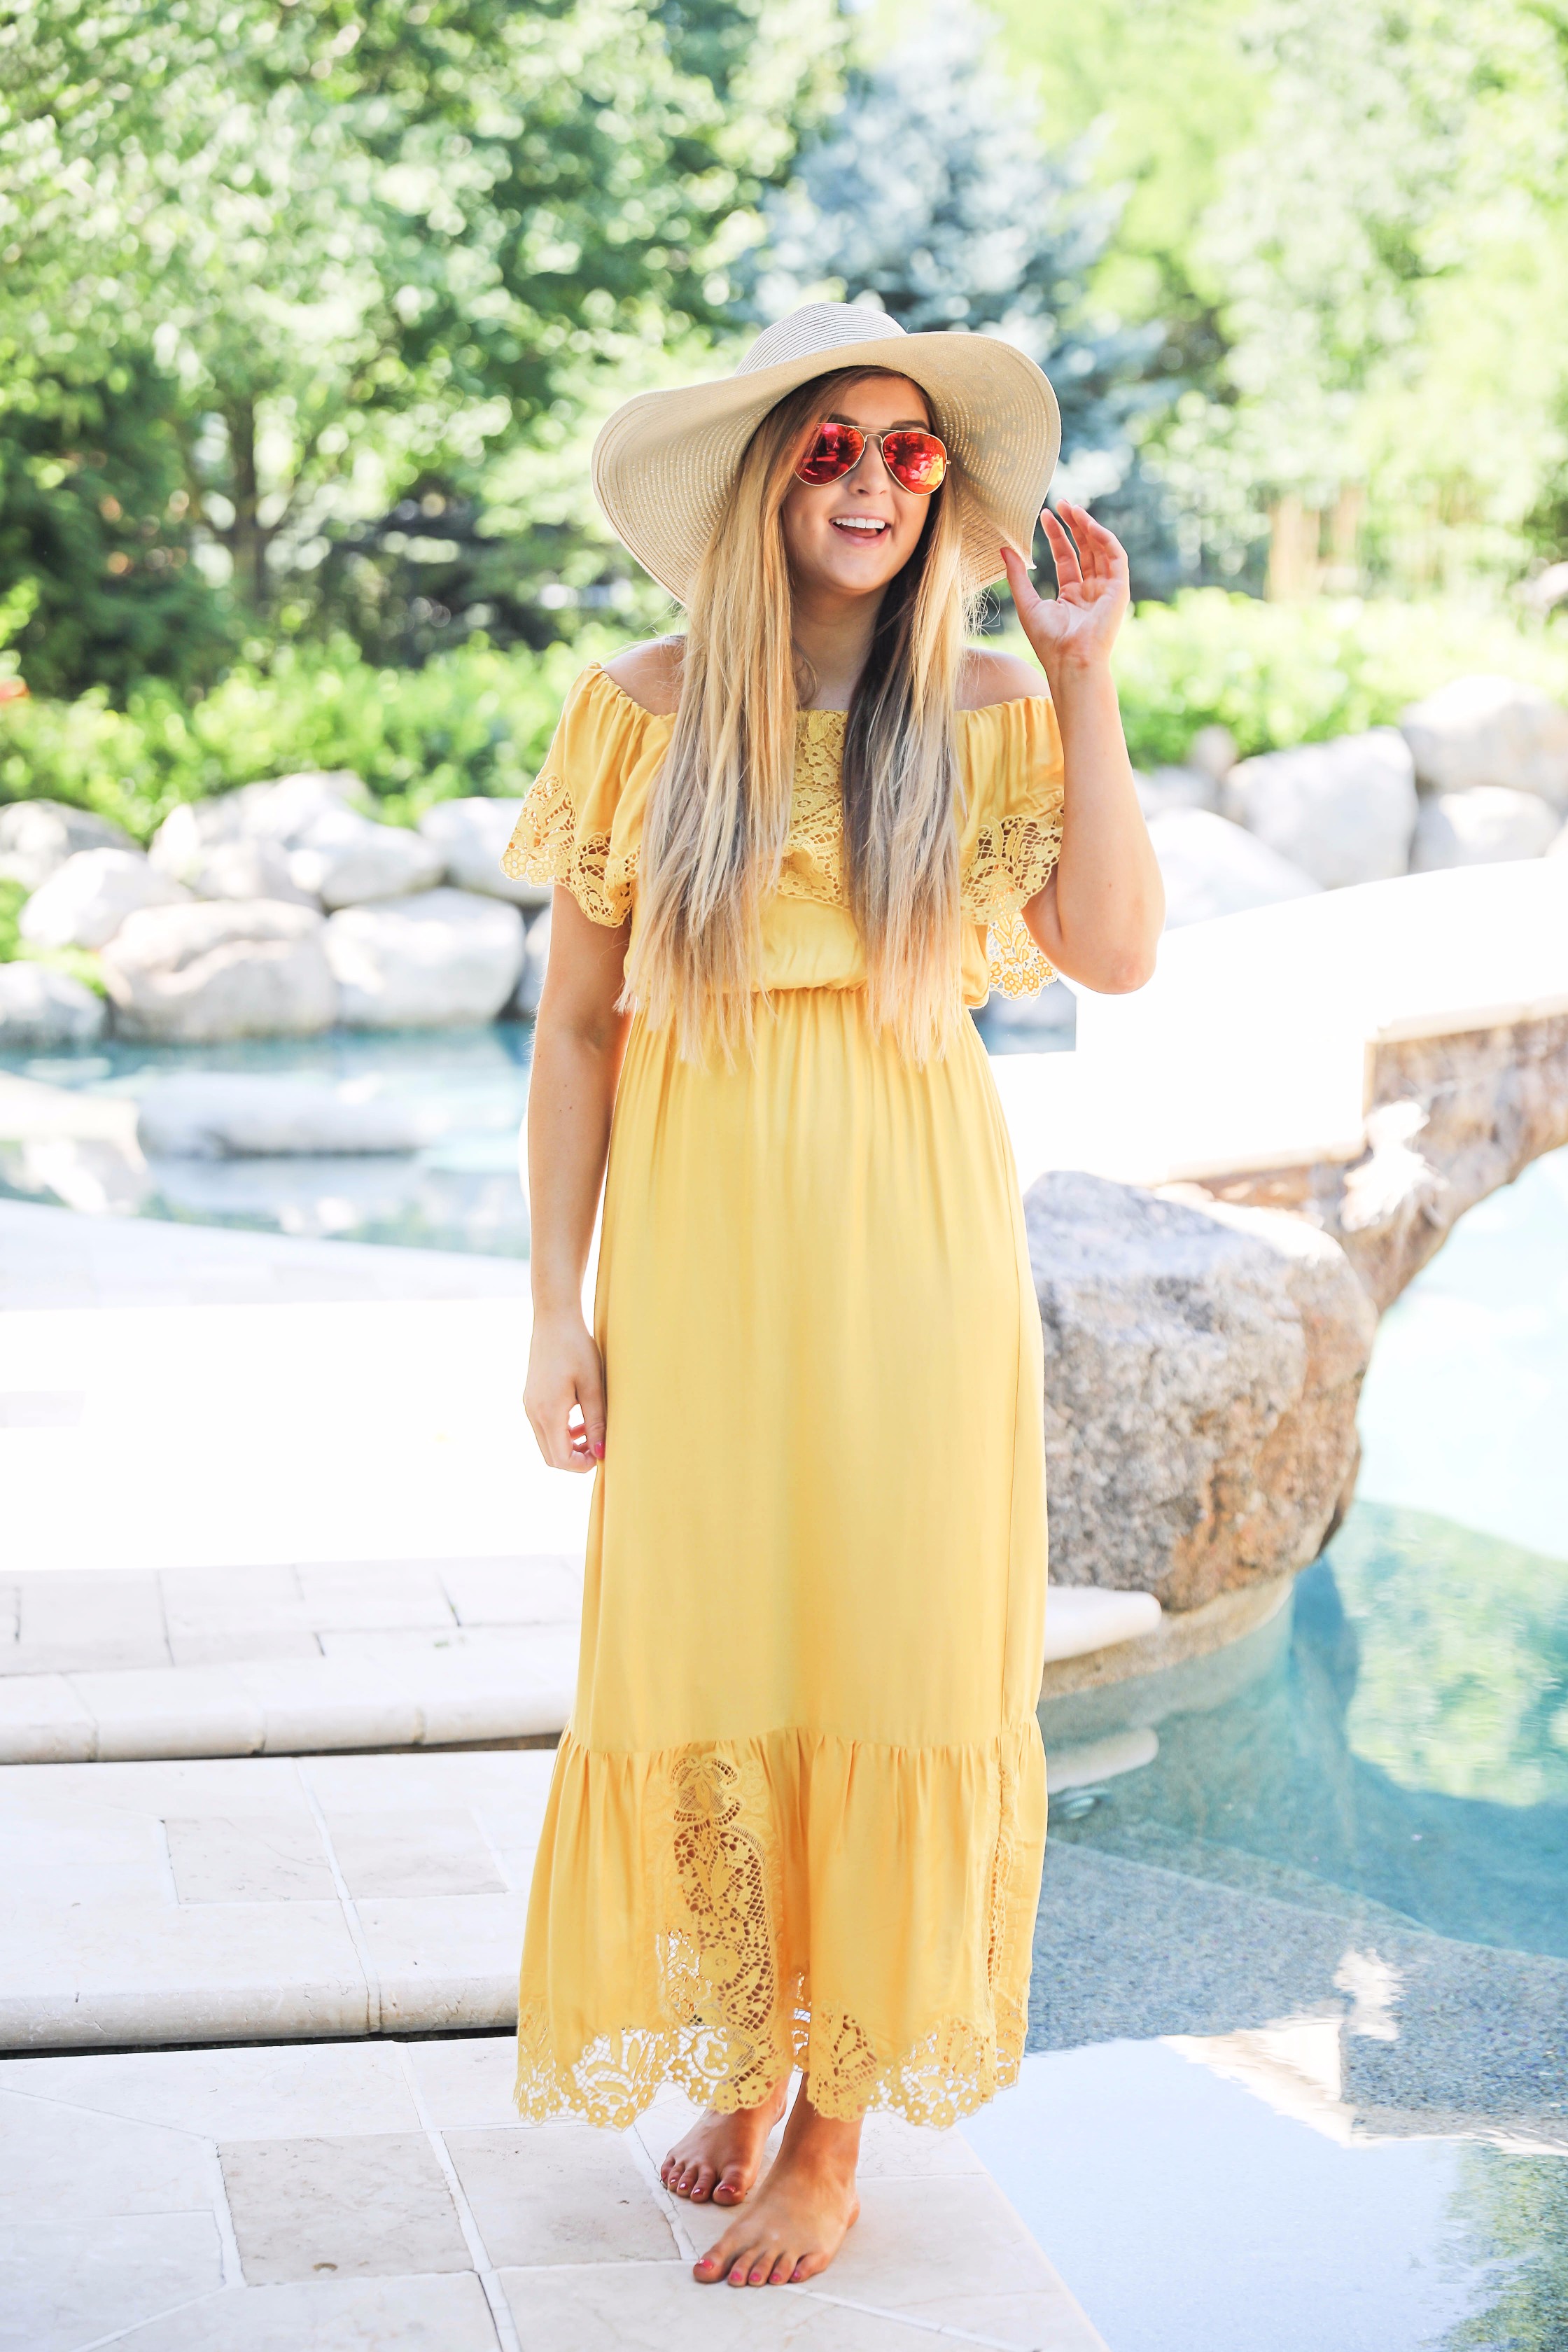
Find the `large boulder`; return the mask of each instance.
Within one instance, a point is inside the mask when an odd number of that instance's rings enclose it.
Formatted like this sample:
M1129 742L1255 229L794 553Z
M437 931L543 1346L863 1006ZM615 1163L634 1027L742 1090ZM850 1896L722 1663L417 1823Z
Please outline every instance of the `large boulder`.
M189 1072L154 1083L142 1097L137 1122L137 1139L145 1156L204 1159L409 1152L428 1139L429 1121L405 1099L367 1092L353 1082L339 1086L281 1076Z
M130 835L113 824L85 811L47 799L24 801L0 808L0 878L20 882L28 891L36 891L69 857L81 851L103 847L131 850L136 847Z
M1312 877L1238 825L1208 810L1193 808L1168 810L1151 818L1148 828L1165 885L1168 928L1312 894L1321 887Z
M369 800L361 780L350 772L307 771L249 785L176 808L156 831L149 851L155 866L190 884L214 847L244 840L266 841L286 850L299 845L320 819L347 808L363 809Z
M1479 785L1423 799L1411 858L1412 870L1424 871L1531 858L1546 853L1563 829L1563 819L1551 803L1534 793L1499 785Z
M1366 732L1254 757L1234 766L1224 782L1221 811L1326 889L1391 878L1406 872L1417 811L1414 762L1400 730L1384 726Z
M131 915L143 908L182 903L188 895L181 884L154 868L141 851L105 846L74 853L26 899L18 924L22 937L34 946L53 949L70 947L96 950L107 944Z
M338 1015L338 990L326 955L324 918L307 907L268 900L193 902L133 914L102 953L102 966L119 1034L136 1039L194 1043L255 1035L310 1034L327 1028Z
M1134 784L1145 820L1170 811L1196 808L1215 811L1218 808L1220 788L1215 778L1200 769L1189 766L1162 766L1147 772L1134 771Z
M1086 1174L1045 1175L1026 1196L1026 1219L1046 1346L1045 1425L1050 1497L1051 1575L1056 1581L1153 1591L1168 1610L1190 1610L1230 1590L1296 1570L1317 1556L1355 1468L1357 1397L1377 1326L1376 1310L1338 1244L1289 1213L1163 1196Z
M1400 725L1413 754L1418 782L1429 791L1445 793L1489 784L1537 794L1568 814L1568 709L1537 688L1506 677L1479 675L1460 678L1404 710Z
M76 978L31 961L0 962L0 1050L36 1050L95 1043L102 1034L107 1016L103 1001Z
M267 838L244 838L212 844L184 862L181 878L198 898L243 900L266 898L319 907L315 894L297 885L291 871L291 853Z
M416 896L345 909L330 917L326 929L327 953L341 992L342 1019L351 1025L371 1028L445 1026L491 1021L513 995L524 961L524 927L519 910L500 901L449 888L437 888Z
M330 911L426 890L440 879L444 865L439 852L419 834L409 829L376 824L346 806L323 812L303 831L288 856L289 870L297 887L313 894Z
M517 823L521 802L474 796L443 802L427 810L419 822L419 831L442 857L446 876L457 887L503 899L528 909L550 905L552 886L516 879L503 872L500 861Z

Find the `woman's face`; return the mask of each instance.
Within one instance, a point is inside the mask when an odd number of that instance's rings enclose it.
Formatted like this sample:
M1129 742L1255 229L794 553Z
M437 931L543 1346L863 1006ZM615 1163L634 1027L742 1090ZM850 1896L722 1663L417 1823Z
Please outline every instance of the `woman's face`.
M780 512L794 585L851 596L879 594L914 554L930 507L930 498L904 490L889 476L874 436L899 427L928 428L931 415L922 392L908 379L875 375L840 391L830 421L851 424L868 436L859 461L851 471L826 486L794 480Z

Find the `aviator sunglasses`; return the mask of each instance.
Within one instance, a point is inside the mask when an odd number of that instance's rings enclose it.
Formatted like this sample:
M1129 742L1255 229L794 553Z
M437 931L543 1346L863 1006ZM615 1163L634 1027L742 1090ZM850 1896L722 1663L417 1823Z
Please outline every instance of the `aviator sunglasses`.
M933 493L944 479L948 459L944 445L932 432L905 427L870 435L847 423L824 421L795 469L797 478L810 486L825 486L844 478L858 464L868 439L877 443L889 475L904 489L921 497Z

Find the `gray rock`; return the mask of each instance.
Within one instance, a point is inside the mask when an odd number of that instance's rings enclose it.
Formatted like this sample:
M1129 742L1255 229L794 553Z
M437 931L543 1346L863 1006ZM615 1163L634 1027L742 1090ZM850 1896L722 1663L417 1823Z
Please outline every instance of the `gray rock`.
M47 948L77 947L94 950L107 944L131 915L143 908L184 902L188 894L181 884L153 867L140 850L105 846L75 852L25 901L19 922L20 934L32 945Z
M1533 793L1499 785L1482 784L1423 799L1411 857L1411 869L1417 872L1535 857L1547 853L1563 829L1563 820L1553 803Z
M1166 887L1166 929L1315 893L1321 887L1314 879L1238 825L1207 810L1171 809L1150 819L1149 830Z
M538 1013L548 960L551 932L551 912L549 907L528 926L522 968L510 1010L520 1017L533 1018Z
M419 820L419 832L441 856L447 877L457 887L503 899L525 908L548 908L552 886L517 880L503 872L500 861L515 826L522 803L474 796L437 803Z
M309 908L269 900L244 902L193 902L133 914L102 953L102 965L119 1033L132 1038L176 1042L206 1042L247 1035L310 1034L330 1026L338 1013L338 992L325 950L325 919Z
M0 962L0 1049L32 1049L93 1044L103 1034L107 1011L101 999L77 979L31 961Z
M1316 1557L1354 1468L1356 1402L1376 1328L1376 1310L1339 1244L1287 1213L1157 1195L1086 1174L1047 1174L1026 1194L1026 1217L1046 1345L1045 1426L1051 1502L1051 1572L1055 1581L1154 1591L1167 1609L1192 1609L1225 1591L1294 1570Z
M305 772L254 784L175 808L154 835L149 851L155 866L188 882L214 847L243 840L268 841L286 850L299 845L320 819L347 808L363 811L370 800L360 779L349 772Z
M80 851L102 847L133 850L136 845L123 830L91 814L51 800L43 799L20 802L0 808L0 878L21 882L28 890L37 890L68 858Z
M297 888L311 894L331 911L426 890L439 880L443 868L441 856L430 843L410 829L376 824L346 806L321 813L304 830L288 856L289 871Z
M1446 793L1489 784L1539 795L1568 814L1568 709L1537 688L1506 677L1479 675L1460 678L1404 710L1400 723L1414 757L1418 782L1429 791Z
M1292 1171L1272 1169L1225 1178L1226 1199L1289 1208L1340 1242L1377 1307L1384 1310L1435 1253L1460 1217L1539 1156L1568 1146L1568 1013L1553 1013L1440 1036L1382 1039L1372 1051L1364 1152L1352 1162L1331 1159Z
M1238 747L1230 729L1215 722L1199 729L1188 748L1185 765L1206 774L1217 784L1222 782L1238 759Z
M1409 748L1398 730L1386 727L1245 760L1230 771L1224 784L1221 811L1326 889L1391 878L1406 872L1417 813L1414 764Z
M446 887L398 899L349 908L330 917L326 929L327 953L341 992L342 1018L351 1025L372 1028L445 1026L493 1020L512 996L522 968L525 933L519 910L496 900Z
M1148 772L1134 771L1134 783L1145 819L1172 811L1195 808L1215 811L1218 805L1219 788L1213 777L1196 767L1162 766Z
M353 1085L335 1086L292 1077L192 1072L156 1082L142 1097L137 1121L137 1139L148 1158L217 1159L304 1155L407 1153L427 1139L427 1120L407 1101L364 1092Z
M290 871L290 853L266 838L242 838L211 845L184 863L182 877L195 897L208 900L265 898L319 907L315 895L297 885Z

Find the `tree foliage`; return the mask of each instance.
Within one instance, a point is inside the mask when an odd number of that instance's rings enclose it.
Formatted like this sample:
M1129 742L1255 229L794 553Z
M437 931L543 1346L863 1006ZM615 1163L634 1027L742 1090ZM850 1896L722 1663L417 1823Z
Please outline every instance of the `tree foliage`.
M190 520L252 613L304 592L338 535L409 494L473 499L492 453L524 439L594 369L634 359L721 315L723 234L785 163L832 53L825 0L794 0L759 37L760 0L0 0L0 435L18 412L66 414L89 393L105 407L126 396L162 406ZM107 587L86 562L96 593L155 614L168 592L138 551ZM46 483L33 450L8 436L5 478L82 504L79 463ZM101 675L60 646L43 605L22 639L25 664L48 637L62 669ZM98 443L118 441L100 415Z
M955 330L1001 335L1029 352L1050 374L1063 415L1063 472L1058 484L1131 529L1145 571L1159 562L1159 526L1139 496L1130 419L1168 395L1158 375L1159 327L1130 328L1089 298L1089 284L1119 223L1120 199L1092 186L1085 147L1053 148L1031 93L1011 83L990 56L992 20L961 5L931 18L917 42L896 42L880 60L850 73L840 105L802 151L791 184L764 202L765 239L744 257L744 281L752 310L771 317L819 291L874 301L908 331Z

